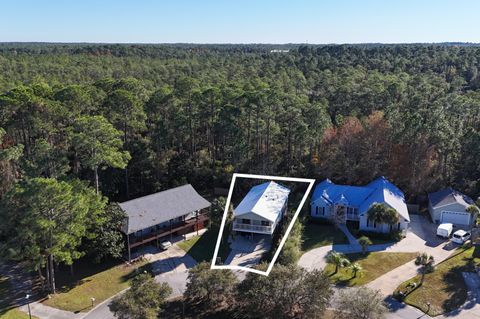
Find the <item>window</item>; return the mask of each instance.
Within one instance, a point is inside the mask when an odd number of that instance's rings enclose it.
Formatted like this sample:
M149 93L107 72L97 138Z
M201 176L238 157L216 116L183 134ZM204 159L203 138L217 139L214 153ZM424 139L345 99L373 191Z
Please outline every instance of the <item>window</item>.
M315 207L316 211L315 214L318 215L318 206Z
M326 208L324 207L322 207L322 216L325 216L325 212Z
M261 221L261 225L264 226L270 226L270 222L266 221Z
M397 230L400 230L400 221L397 225Z
M242 223L245 224L250 224L251 220L250 222L250 219L242 219Z

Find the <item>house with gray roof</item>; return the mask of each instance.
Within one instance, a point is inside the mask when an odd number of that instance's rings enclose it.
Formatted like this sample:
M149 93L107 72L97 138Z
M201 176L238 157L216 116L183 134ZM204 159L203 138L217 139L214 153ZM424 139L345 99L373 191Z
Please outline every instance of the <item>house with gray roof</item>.
M467 211L468 206L475 205L474 201L466 195L450 187L428 194L429 202L429 211L433 222L438 223L451 223L455 226L469 229L473 226L477 218L476 214L472 214Z
M410 219L404 195L402 191L383 176L376 179L364 186L338 185L327 179L317 185L312 196L311 207L311 216L315 218L320 218L333 220L337 223L344 223L351 221L357 224L360 230L387 233L393 231L406 231L409 225ZM373 221L368 218L368 211L373 204L381 204L394 209L397 213L400 221L395 225L380 224Z
M122 210L128 215L122 227L122 231L125 235L127 244L128 255L128 259L131 260L131 249L146 244L159 244L159 242L179 235L183 235L204 228L205 223L208 219L207 210L210 206L210 203L196 192L192 185L188 184L128 201L119 204Z

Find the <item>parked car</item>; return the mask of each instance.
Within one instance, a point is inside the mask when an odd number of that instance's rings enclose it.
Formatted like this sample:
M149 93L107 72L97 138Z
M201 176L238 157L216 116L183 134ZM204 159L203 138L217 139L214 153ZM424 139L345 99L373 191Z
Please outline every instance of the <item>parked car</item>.
M453 235L451 241L458 244L462 244L469 240L471 236L471 233L463 230L457 230Z
M161 241L160 247L162 250L166 250L173 245L172 244L170 241L163 241L162 243Z
M453 230L453 224L451 223L443 223L439 225L437 229L437 236L439 236L445 238L449 238Z

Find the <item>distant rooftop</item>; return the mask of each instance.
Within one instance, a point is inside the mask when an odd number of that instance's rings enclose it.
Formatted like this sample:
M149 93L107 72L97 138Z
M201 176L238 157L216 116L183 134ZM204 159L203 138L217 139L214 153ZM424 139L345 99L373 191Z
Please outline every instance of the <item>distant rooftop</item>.
M457 203L465 207L465 208L469 206L474 204L474 202L471 198L464 194L449 187L433 193L430 193L428 196L432 207L439 207L455 203Z

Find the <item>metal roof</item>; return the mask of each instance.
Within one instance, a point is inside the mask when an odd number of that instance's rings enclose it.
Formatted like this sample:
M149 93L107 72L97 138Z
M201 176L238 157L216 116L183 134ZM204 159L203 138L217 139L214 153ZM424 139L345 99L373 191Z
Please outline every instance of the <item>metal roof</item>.
M197 193L195 189L189 184L131 200L118 204L128 214L128 220L122 228L123 232L129 234L176 218L210 206L210 203Z
M273 222L276 220L289 196L290 190L286 187L272 181L269 181L253 187L250 190L240 203L234 210L234 216L238 216L250 213L253 213Z
M409 221L410 219L403 192L382 176L364 186L339 185L332 183L328 178L316 186L311 202L316 202L321 199L330 205L341 204L354 207L358 207L361 215L366 213L371 206L375 203L383 203L387 204L396 210L400 216Z
M469 197L449 187L433 193L430 193L428 196L430 202L433 208L440 207L456 203L460 204L466 208L469 206L474 204L474 201Z

